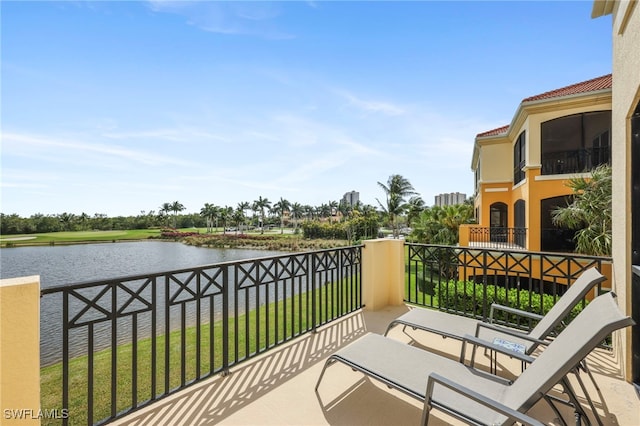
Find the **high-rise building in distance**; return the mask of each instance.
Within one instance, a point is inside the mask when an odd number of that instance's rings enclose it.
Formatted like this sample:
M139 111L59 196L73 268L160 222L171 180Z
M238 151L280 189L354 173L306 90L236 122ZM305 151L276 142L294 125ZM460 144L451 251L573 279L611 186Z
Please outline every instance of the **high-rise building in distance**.
M439 206L462 204L466 201L466 194L457 192L455 193L446 193L440 194L435 196L435 206Z
M351 191L344 194L342 198L342 202L352 207L356 205L359 201L359 192L355 191Z

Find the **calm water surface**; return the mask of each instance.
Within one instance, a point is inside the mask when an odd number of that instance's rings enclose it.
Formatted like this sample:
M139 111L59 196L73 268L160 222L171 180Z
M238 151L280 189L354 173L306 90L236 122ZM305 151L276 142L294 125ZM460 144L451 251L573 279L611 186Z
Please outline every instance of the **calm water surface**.
M135 275L146 274L200 266L229 261L281 255L286 253L273 251L236 249L213 249L190 246L180 243L153 241L59 246L47 246L4 248L0 250L0 278L10 278L35 275L39 275L42 288ZM53 296L41 299L41 361L44 366L61 359L61 317L62 305L60 297ZM80 345L85 338L79 337L71 341L72 353L77 352L72 348ZM148 329L148 323L141 326ZM122 338L128 338L123 333Z
M284 252L257 250L231 249L213 249L190 246L181 243L152 241L130 242L59 246L43 246L6 248L0 249L0 278L9 278L36 275L40 276L42 288L133 275L159 272L193 267L234 260L280 255Z

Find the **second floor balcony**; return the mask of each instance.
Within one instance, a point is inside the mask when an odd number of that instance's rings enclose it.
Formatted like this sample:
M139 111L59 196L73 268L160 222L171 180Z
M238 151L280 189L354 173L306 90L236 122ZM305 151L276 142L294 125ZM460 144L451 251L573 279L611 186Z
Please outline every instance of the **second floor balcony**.
M592 257L412 244L382 238L354 247L226 263L162 273L72 285L43 292L42 303L53 298L61 303L61 361L42 370L42 409L67 409L68 417L44 424L86 424L107 423L133 425L154 424L419 424L423 404L347 368L336 367L317 394L313 389L328 356L368 332L382 334L390 322L411 309L435 309L486 321L491 302L522 304L533 312L542 313L543 305L532 302L543 294L556 301L581 271L594 266L611 277L610 259ZM606 347L593 351L588 360L602 391L588 389L595 402L595 413L586 410L594 422L597 417L609 424L637 424L639 407L632 385L623 381L619 354ZM396 326L389 337L456 360L460 353L460 341ZM557 423L559 414L541 402L528 413L544 423ZM505 377L518 376L521 362L506 357L496 366ZM443 413L434 413L431 425L459 424ZM479 356L480 368L488 369L491 357ZM466 283L465 297L454 297L461 283ZM517 328L530 328L531 322L508 323ZM561 413L565 419L572 419L569 407ZM506 296L516 291L516 298ZM143 325L145 315L150 323Z
M610 164L611 159L610 154L611 151L609 146L598 148L582 149L554 152L549 152L542 155L542 166L541 175L547 175L566 174L585 173L602 164Z

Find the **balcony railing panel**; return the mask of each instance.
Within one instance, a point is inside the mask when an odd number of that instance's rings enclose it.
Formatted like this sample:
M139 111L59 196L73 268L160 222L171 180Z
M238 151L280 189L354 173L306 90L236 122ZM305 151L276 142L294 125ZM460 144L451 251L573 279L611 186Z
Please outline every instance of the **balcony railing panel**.
M599 165L606 164L610 164L610 147L596 148L544 153L542 157L542 175L577 173L582 173L587 172Z
M500 248L504 249L521 248L525 248L526 244L527 228L518 227L514 228L500 227L481 227L473 226L469 228L469 242L472 247L487 248Z
M61 365L50 365L51 375L60 370L59 376L43 378L43 387L55 384L58 392L42 408L69 408L69 417L62 420L64 424L86 415L81 424L93 424L114 419L214 374L226 374L235 365L362 307L361 288L361 246L343 248L224 263L159 273L69 285L42 290L43 303L62 303L59 320L62 325L59 341ZM75 412L73 407L82 407L87 412Z
M553 253L471 248L408 243L407 247L405 301L410 303L487 321L492 302L514 307L542 314L563 294L571 283L586 269L596 267L603 273L603 267L611 263L611 258L577 255L561 255ZM512 318L500 320L510 326L529 329L533 324ZM597 290L598 295L603 289L600 284ZM604 287L610 287L610 283L605 282Z

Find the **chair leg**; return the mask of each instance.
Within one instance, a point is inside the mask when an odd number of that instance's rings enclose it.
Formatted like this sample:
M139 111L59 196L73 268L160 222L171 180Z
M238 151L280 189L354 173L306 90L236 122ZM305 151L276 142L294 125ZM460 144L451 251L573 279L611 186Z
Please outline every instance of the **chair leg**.
M548 395L544 395L544 400L548 403L563 426L568 426L562 415L551 399Z
M580 367L578 367L574 370L574 374L588 403L599 426L604 426L604 425L598 414L592 399L588 393L580 374Z
M585 423L589 426L592 424L588 416L579 402L573 388L565 375L561 382L565 392L569 398L569 400L575 411L574 414L577 416L576 419L584 418Z
M337 360L331 357L325 362L325 364L322 370L315 387L315 390L317 393L318 389L318 388L328 366L336 362Z

